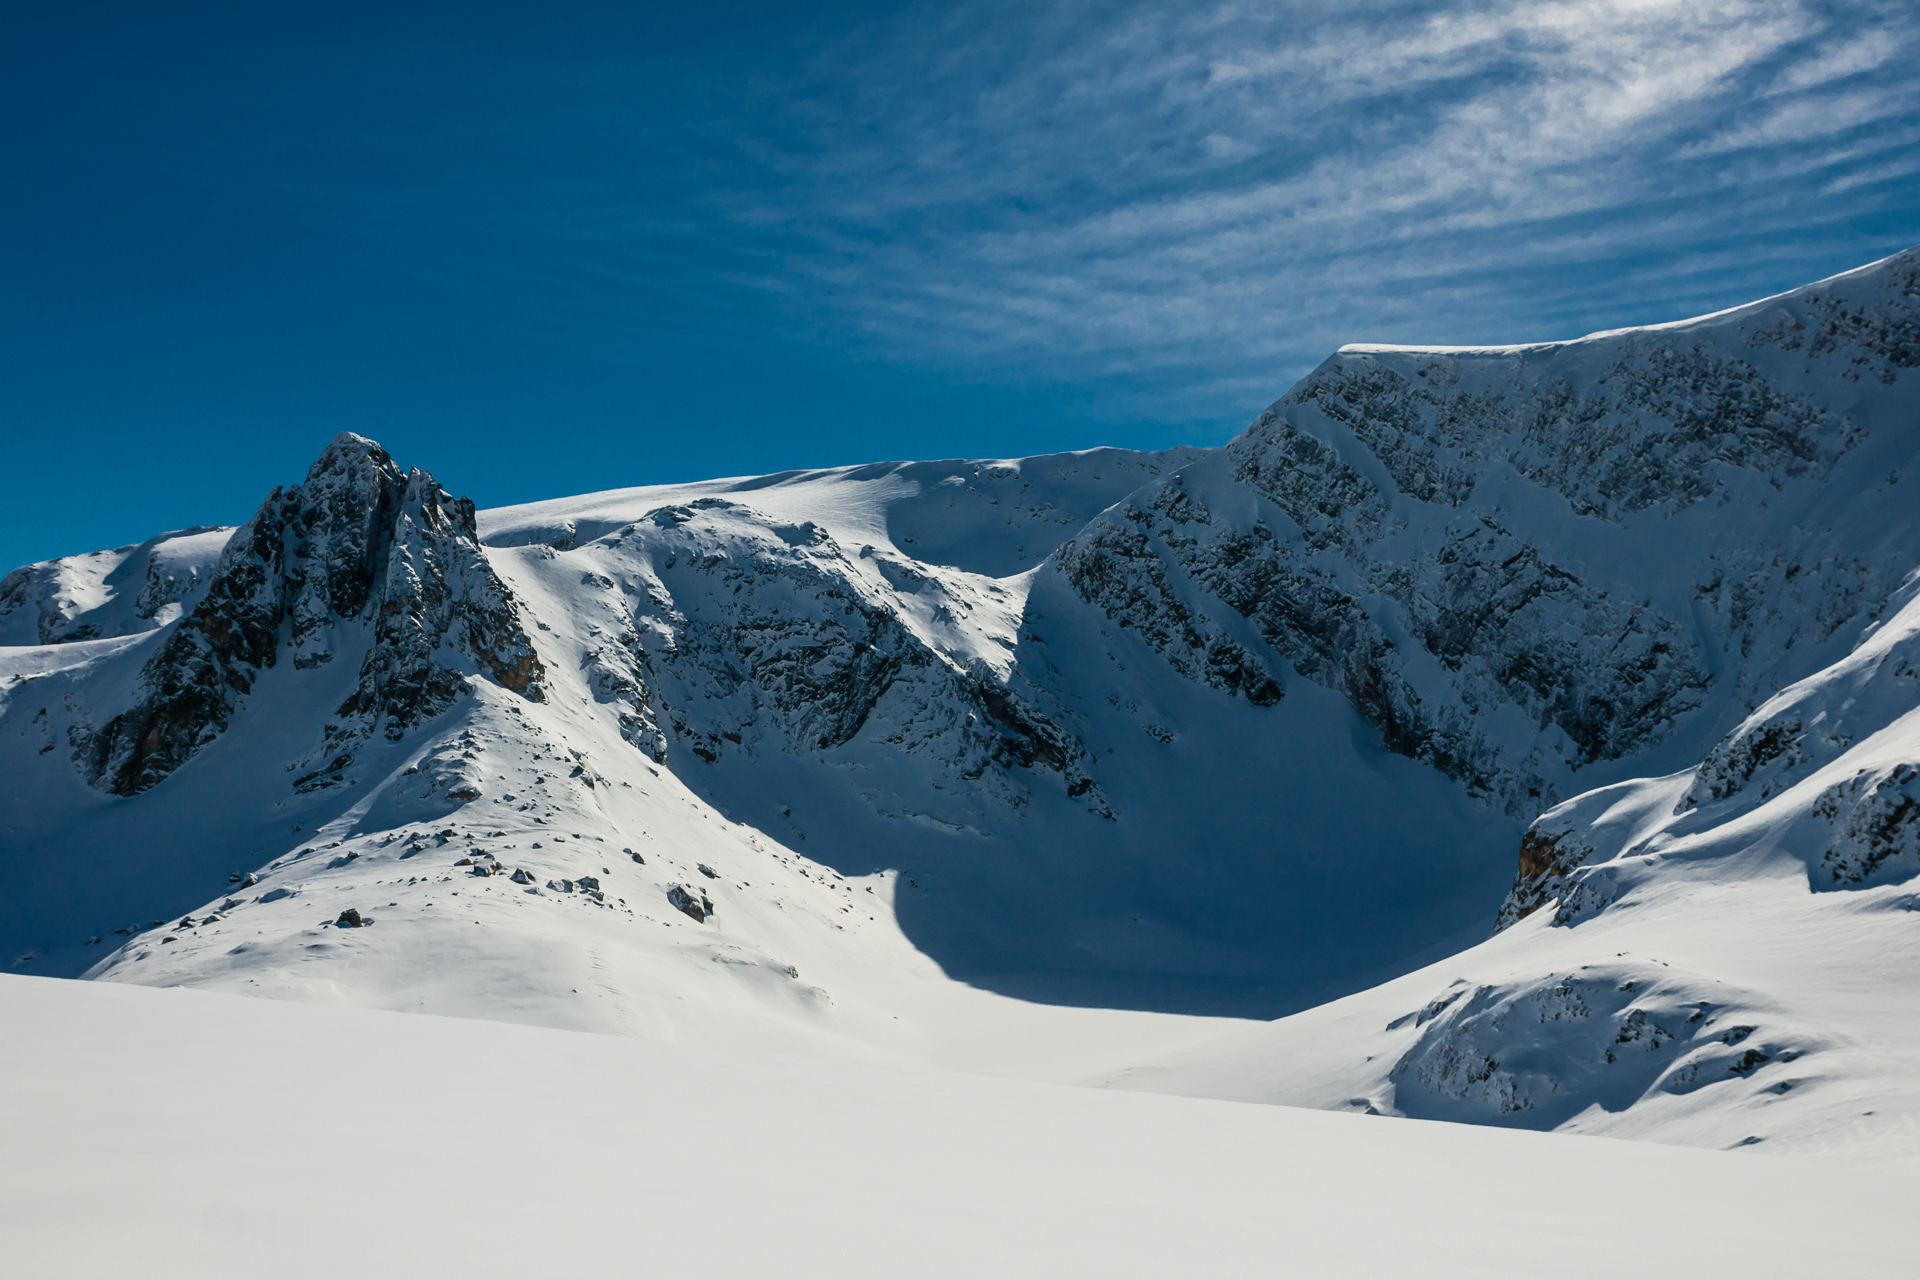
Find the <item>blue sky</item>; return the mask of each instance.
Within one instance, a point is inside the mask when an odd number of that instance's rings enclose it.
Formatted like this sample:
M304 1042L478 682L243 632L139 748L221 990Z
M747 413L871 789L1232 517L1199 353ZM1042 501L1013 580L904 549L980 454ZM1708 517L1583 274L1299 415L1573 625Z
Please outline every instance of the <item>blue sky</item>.
M1912 4L1630 0L1295 4L356 4L99 4L67 0L0 17L0 427L0 564L77 552L192 523L244 521L273 483L294 481L337 429L363 431L485 506L620 485L869 460L1224 441L1342 341L1516 342L1712 311L1920 243L1920 10Z

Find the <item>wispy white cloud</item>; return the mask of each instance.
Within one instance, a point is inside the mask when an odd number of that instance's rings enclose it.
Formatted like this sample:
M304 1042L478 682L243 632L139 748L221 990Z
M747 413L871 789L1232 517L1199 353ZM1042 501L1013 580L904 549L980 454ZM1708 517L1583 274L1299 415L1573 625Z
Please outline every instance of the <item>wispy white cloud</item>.
M1751 0L1469 0L1463 3L1370 3L1339 9L1226 2L1203 10L1149 5L925 9L823 47L803 84L772 84L785 124L762 156L772 183L732 194L731 217L782 237L781 257L760 281L804 296L812 323L851 331L890 354L962 370L1018 367L1048 377L1110 380L1163 413L1201 418L1240 411L1247 387L1270 392L1343 339L1535 337L1665 314L1620 315L1623 305L1721 304L1780 284L1772 251L1724 252L1729 241L1785 235L1810 246L1912 172L1920 89L1905 71L1920 43L1920 17L1908 9ZM1895 247L1865 236L1860 257ZM1909 187L1905 230L1918 235Z
M1884 27L1875 27L1855 34L1845 35L1819 47L1812 57L1786 68L1780 76L1777 91L1792 91L1813 88L1875 70L1899 56L1912 56L1911 32L1890 30Z

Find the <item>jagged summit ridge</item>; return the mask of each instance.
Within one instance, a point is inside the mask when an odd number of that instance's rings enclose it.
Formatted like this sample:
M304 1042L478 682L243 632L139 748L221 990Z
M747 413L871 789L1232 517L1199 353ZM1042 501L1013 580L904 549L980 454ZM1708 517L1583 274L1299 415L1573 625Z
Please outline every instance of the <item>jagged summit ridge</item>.
M139 794L160 782L223 731L263 670L275 666L284 652L294 668L307 671L364 648L359 681L325 729L323 773L344 767L351 741L378 731L393 739L445 710L459 691L462 665L477 667L516 692L538 698L540 665L514 614L513 600L477 548L472 502L447 495L424 470L403 474L388 454L370 439L343 432L326 448L298 487L275 490L223 549L203 595L141 668L138 701L77 743L77 761L92 783L120 795Z

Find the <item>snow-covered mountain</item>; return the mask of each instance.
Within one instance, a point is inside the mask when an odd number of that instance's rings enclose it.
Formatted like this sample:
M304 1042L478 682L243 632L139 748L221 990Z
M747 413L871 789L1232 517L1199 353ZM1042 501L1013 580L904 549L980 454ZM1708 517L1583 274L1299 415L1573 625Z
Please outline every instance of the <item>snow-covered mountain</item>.
M606 492L484 513L349 434L239 530L199 530L15 571L1 586L0 765L8 779L0 940L18 972L65 973L1319 1105L1727 1143L1751 1137L1884 1148L1920 1111L1899 1059L1914 1018L1915 709L1913 574L1920 561L1920 251L1698 321L1502 349L1344 347L1225 448L868 466Z
M1915 258L1910 253L1805 291L1679 328L1820 357L1788 372L1880 389L1842 402L1803 402L1837 419L1833 434L1845 447L1830 464L1775 478L1744 501L1712 500L1718 515L1673 542L1686 554L1646 557L1641 583L1676 578L1694 597L1703 707L1671 732L1677 742L1715 736L1687 768L1599 787L1552 807L1528 827L1494 938L1373 990L1099 1076L1104 1083L1165 1091L1716 1145L1846 1151L1912 1167L1919 1163L1920 913L1920 573L1912 547L1920 505L1909 492L1920 419L1911 370L1920 365ZM1629 759L1637 772L1674 758L1659 750ZM1655 340L1643 331L1594 340L1639 345ZM1734 579L1731 564L1758 567Z

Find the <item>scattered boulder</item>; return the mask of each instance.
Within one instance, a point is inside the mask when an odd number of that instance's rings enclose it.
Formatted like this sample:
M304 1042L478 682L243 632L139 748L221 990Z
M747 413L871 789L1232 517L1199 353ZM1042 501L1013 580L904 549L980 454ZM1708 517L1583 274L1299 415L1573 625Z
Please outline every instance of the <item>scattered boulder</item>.
M356 909L349 908L341 912L335 923L337 927L348 928L359 928L368 923Z
M674 885L667 890L667 897L669 904L698 922L704 922L713 912L713 905L704 893L684 885Z
M516 869L512 874L510 878L513 883L527 885L534 883L534 877L530 875L523 869Z
M631 859L635 863L641 865L645 865L645 858L639 853L629 848L623 850Z
M709 866L701 862L697 868L701 874L711 879L719 879L719 873Z

